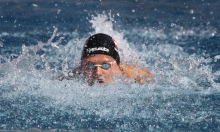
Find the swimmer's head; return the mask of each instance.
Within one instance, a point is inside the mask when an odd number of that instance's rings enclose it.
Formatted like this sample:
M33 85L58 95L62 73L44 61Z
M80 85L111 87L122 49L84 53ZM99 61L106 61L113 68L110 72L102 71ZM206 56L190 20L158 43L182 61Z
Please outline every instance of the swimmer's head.
M82 62L81 64L82 72L86 79L89 84L89 85L93 85L96 81L99 84L106 84L112 81L114 75L118 73L119 69L120 59L117 49L118 48L113 38L105 34L100 33L89 37L86 41L83 48L82 55Z
M88 38L85 43L83 48L82 55L82 59L91 55L96 54L102 54L110 56L113 58L114 58L118 65L120 64L120 59L117 49L118 51L118 47L114 39L110 36L105 34L99 33L94 35L93 35Z

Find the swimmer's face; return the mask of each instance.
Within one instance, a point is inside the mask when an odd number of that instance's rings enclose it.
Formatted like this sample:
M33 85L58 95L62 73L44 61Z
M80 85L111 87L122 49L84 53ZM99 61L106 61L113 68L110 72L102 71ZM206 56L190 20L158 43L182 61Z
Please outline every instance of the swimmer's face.
M82 68L83 74L87 80L89 84L89 85L93 85L96 82L102 85L103 84L105 84L111 82L114 75L119 68L119 67L116 62L113 58L107 55L99 54L96 54L89 56L83 59L82 62Z

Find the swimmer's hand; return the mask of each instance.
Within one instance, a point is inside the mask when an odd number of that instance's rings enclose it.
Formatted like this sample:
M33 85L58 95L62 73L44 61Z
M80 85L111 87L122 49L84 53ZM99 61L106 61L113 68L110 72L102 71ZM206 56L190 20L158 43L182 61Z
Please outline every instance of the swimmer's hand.
M80 74L80 70L81 72L80 67L77 67L73 69L68 71L67 74L68 75L62 74L57 77L57 79L61 81L65 79L67 80L71 80L77 77L75 76L78 74Z
M65 74L62 74L60 75L56 78L60 81L63 81L64 79L69 80L73 79L73 77L64 75Z

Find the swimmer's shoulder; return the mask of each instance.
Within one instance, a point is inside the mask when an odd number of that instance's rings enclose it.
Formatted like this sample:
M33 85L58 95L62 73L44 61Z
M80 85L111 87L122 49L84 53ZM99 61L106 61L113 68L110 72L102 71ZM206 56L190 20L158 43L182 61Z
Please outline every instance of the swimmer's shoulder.
M154 78L153 80L153 76L152 73L145 68L143 68L129 64L121 64L120 67L122 71L122 75L126 76L128 78L133 79L138 83L140 84L153 82Z

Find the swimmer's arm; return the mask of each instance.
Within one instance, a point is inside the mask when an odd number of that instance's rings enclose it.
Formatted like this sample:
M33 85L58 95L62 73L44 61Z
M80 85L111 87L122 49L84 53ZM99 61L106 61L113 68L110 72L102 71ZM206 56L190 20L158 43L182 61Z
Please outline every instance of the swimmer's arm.
M147 70L148 69L137 67L138 66L125 65L124 64L120 65L120 66L123 71L123 75L124 75L128 78L134 78L135 81L140 84L148 83L153 82L153 77L152 73Z

